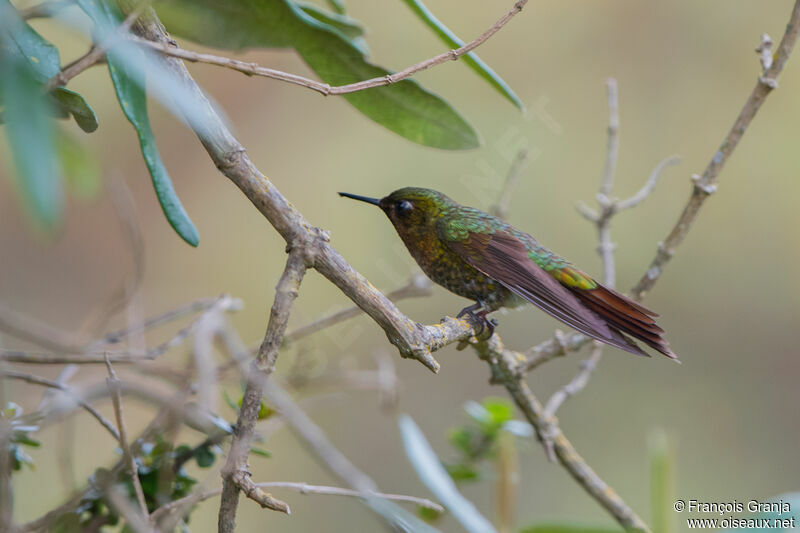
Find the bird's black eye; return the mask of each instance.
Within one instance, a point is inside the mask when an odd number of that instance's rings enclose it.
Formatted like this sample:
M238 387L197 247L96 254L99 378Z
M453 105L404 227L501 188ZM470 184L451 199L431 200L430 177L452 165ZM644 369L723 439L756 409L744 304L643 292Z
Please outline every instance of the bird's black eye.
M408 214L413 208L412 203L406 200L403 200L396 203L396 210L397 214L403 216Z

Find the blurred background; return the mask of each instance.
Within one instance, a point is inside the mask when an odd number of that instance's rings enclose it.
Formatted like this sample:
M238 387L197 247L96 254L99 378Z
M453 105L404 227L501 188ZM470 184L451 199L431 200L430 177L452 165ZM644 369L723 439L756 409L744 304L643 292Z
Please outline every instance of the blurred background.
M764 31L779 41L793 3L721 0L656 2L610 0L601 2L530 2L523 12L477 52L522 98L528 110L522 114L460 63L446 63L415 78L451 103L482 134L482 148L452 153L418 146L376 125L339 98L206 65L188 65L196 80L220 105L254 162L311 222L330 231L333 245L376 286L387 291L403 285L415 268L387 220L379 211L337 197L338 190L379 197L408 184L441 190L462 203L486 209L495 201L518 149L527 148L530 156L510 205L510 222L598 277L601 273L594 227L574 211L579 199L592 204L603 172L608 117L605 78L619 80L621 146L614 196L627 197L637 191L657 163L673 153L682 156L680 166L667 168L654 194L638 207L613 219L618 288L626 290L638 280L687 201L692 173L702 173L761 73L755 49ZM639 358L609 348L589 386L559 412L561 427L587 461L644 519L649 520L647 436L655 427L663 428L676 447L676 497L709 501L762 499L800 488L800 409L798 325L800 318L799 152L800 58L792 57L782 78L720 176L720 186L645 304L658 312L682 366L661 357ZM131 188L144 234L146 270L142 286L142 311L149 317L198 298L230 293L246 303L233 321L248 344L260 341L285 256L283 241L242 194L217 171L192 133L154 102L150 108L157 142L176 189L200 233L200 246L194 250L175 235L160 211L133 132L119 109L104 68L94 68L69 83L89 100L100 118L100 131L81 137L100 160L105 184L120 178ZM19 198L11 173L7 142L0 151L0 302L68 331L76 329L132 273L133 263L107 190L70 196L62 228L52 237L36 229ZM445 349L435 354L443 366L439 376L397 355L376 325L362 316L282 351L277 372L285 372L301 349L323 364L371 368L374 350L387 350L395 361L401 385L397 411L411 414L444 460L455 453L445 437L448 428L465 422L464 402L505 393L488 383L488 367L470 350ZM309 413L334 443L387 492L428 495L404 455L394 413L381 410L375 391L349 391L309 405ZM548 463L539 445L531 440L520 443L518 525L560 519L612 525L610 518L558 465ZM365 24L373 62L397 71L445 49L402 2L348 1L348 13ZM290 517L262 510L248 500L239 504L241 530L260 528L290 532L376 530L380 524L357 500L285 493L294 513ZM60 430L51 427L39 436L44 445L32 453L38 467L15 475L17 521L31 520L66 498L65 486L49 475L59 460ZM265 444L274 457L251 459L253 479L337 484L284 428ZM512 2L429 0L427 6L464 40L471 40L507 11ZM83 413L77 418L72 470L79 481L114 459L114 441ZM350 305L339 291L312 270L306 278L289 329ZM558 323L530 309L498 316L506 345L522 350L550 336ZM542 400L571 378L586 353L558 359L532 372L527 381ZM400 309L426 324L462 309L467 302L436 287L431 298L400 302ZM235 56L292 73L315 76L292 51L259 51ZM64 64L86 51L84 38L45 21L32 24L61 47ZM494 487L489 470L485 482L464 486L464 492L487 516L493 516ZM215 531L218 498L202 504L190 523L194 531ZM13 382L3 394L33 411L42 391ZM132 432L146 423L150 411L129 401ZM189 361L188 346L167 354L167 362ZM82 368L77 381L104 375L102 368ZM458 532L458 524L446 516L438 527ZM220 401L219 413L231 420L236 415ZM57 369L34 369L52 378Z

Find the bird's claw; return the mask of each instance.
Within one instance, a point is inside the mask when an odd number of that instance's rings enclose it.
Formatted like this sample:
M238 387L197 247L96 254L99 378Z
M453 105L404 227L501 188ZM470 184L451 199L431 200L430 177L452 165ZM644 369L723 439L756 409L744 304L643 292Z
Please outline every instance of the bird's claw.
M477 302L477 303L464 308L458 313L457 318L461 318L465 316L469 317L469 319L475 326L481 328L476 331L475 337L480 338L486 330L488 332L487 339L492 337L495 328L498 324L496 320L487 318L489 311L482 302Z

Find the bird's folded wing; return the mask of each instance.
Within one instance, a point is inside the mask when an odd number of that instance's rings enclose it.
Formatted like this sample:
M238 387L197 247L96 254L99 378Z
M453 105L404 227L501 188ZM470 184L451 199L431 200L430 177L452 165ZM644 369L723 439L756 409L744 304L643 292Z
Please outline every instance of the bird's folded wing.
M503 230L492 233L470 233L466 238L455 241L446 241L448 246L474 268L559 320L588 336L629 352L641 355L647 355L632 341L608 326L607 322L583 303L569 290L552 277L529 257L529 252L522 241Z

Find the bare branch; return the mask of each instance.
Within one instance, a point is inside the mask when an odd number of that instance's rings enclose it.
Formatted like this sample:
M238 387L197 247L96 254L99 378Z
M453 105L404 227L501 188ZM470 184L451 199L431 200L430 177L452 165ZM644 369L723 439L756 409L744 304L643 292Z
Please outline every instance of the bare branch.
M188 325L178 331L173 337L153 348L142 351L105 351L99 350L103 343L93 343L91 351L87 351L80 355L58 355L12 350L0 348L0 361L5 361L29 364L105 364L107 356L113 363L135 363L155 359L170 350L180 345L193 334L205 315L209 313L220 311L233 311L241 308L241 301L233 298L228 295L223 295L218 298ZM124 336L131 332L143 331L155 323L151 321L126 329ZM155 319L155 321L165 321L167 316L171 319L175 318L178 312L172 311ZM119 337L112 337L117 340L121 339L123 335L115 333ZM83 352L83 348L74 351Z
M138 467L131 451L127 437L127 431L123 413L122 401L120 391L120 381L117 376L110 361L107 358L106 363L109 376L106 380L107 385L110 392L119 433L119 441L132 483L141 512L146 519L148 512L143 490L138 475Z
M693 188L689 199L677 222L665 240L660 244L656 255L644 275L631 292L634 298L641 299L655 284L662 273L665 266L674 255L676 248L681 244L691 228L705 200L716 191L719 173L735 149L766 98L777 86L777 81L796 43L800 29L800 0L794 4L786 30L775 54L772 63L760 77L735 121L719 148L710 161L702 175L693 179Z
M59 381L54 381L31 374L16 371L8 369L0 369L0 376L10 379L14 379L62 391L75 399L80 407L84 409L89 413L113 436L115 440L119 440L120 436L115 427L93 407L85 401L81 400L77 394L67 385Z
M194 52L178 48L175 44L168 41L158 41L135 39L139 44L149 47L165 55L189 61L206 63L227 68L241 72L249 76L262 76L302 86L326 95L342 95L376 87L390 85L411 77L419 72L449 61L454 61L483 44L504 26L523 9L528 0L517 0L511 10L498 20L488 29L475 39L459 48L443 53L408 67L400 72L341 86L334 86L311 79L259 66L254 63L243 62L229 58Z
M363 498L364 494L354 490L338 487L329 486L313 485L302 482L265 482L252 484L259 489L268 488L284 488L297 491L302 494L328 495ZM185 513L188 508L195 504L217 496L222 493L222 488L196 492L186 497L166 503L151 514L152 521L156 523L169 515L176 513ZM426 498L398 494L376 493L371 493L370 496L388 500L412 503L440 513L445 511L442 506Z
M617 202L615 208L617 212L633 208L637 206L653 192L660 177L666 167L677 165L682 160L678 155L673 155L664 159L656 166L643 186L636 194L625 200L621 200Z
M582 362L580 371L576 375L569 383L554 393L546 403L544 412L546 418L552 418L565 401L579 392L587 385L590 378L602 356L602 345L595 340L590 357Z
M129 29L136 20L149 6L151 0L140 0L136 6L117 29L111 37L104 42L99 44L93 44L86 53L62 69L44 84L44 88L45 92L49 92L57 87L66 85L72 79L87 69L103 61L106 53L113 45L117 41L127 34Z
M289 343L340 323L357 316L364 312L358 307L354 306L347 309L338 311L299 328L286 334L284 338L284 342ZM386 294L386 296L390 301L395 302L405 299L428 296L432 293L433 284L428 277L418 271L413 275L406 285Z
M249 373L241 407L235 429L234 436L226 462L221 472L223 479L223 490L218 519L219 533L232 533L235 529L235 520L240 490L264 508L290 513L289 505L258 489L249 478L247 467L247 459L261 402L264 383L273 370L279 349L282 343L292 304L296 298L307 267L302 248L295 248L290 253L283 273L276 287L275 295L264 339Z
M609 117L607 154L603 177L599 193L607 197L611 194L617 165L619 149L619 118L618 87L617 80L610 76L606 81L608 97Z
M602 480L577 452L561 430L555 417L548 417L545 409L527 385L516 373L516 356L513 352L506 350L498 336L495 335L487 341L478 342L475 346L480 358L488 362L492 371L492 382L501 384L505 387L520 410L536 431L550 458L555 457L589 495L599 503L625 528L649 532L648 526L620 497L609 485Z

